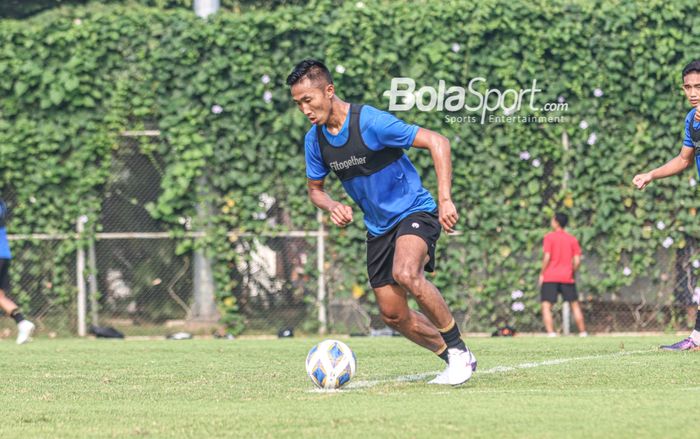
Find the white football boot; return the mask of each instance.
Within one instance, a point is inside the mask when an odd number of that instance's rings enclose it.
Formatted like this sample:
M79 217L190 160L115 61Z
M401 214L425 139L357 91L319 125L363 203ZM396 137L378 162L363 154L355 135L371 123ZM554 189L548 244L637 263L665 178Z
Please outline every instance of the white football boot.
M445 385L449 385L448 377L449 365L446 368L432 380L428 382L428 384Z
M17 324L18 331L18 335L16 341L17 344L19 345L29 342L32 334L35 329L35 325L28 320L23 320Z
M471 378L472 373L476 371L477 367L477 361L471 350L463 351L456 349L448 349L448 365L443 372L442 372L429 382L429 384L446 385L452 385L454 386L462 384Z

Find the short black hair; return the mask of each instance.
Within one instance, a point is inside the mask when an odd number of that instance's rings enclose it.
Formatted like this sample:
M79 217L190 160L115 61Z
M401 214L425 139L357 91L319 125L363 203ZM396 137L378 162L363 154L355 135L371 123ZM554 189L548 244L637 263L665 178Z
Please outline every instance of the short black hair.
M565 228L568 223L568 216L565 214L560 212L556 212L558 213L555 213L554 217L558 224L563 228Z
M290 87L304 79L308 79L313 82L315 82L321 79L325 80L329 84L333 84L333 80L327 67L320 61L313 59L305 59L297 64L287 78L285 83Z
M682 72L682 80L684 80L685 76L691 73L695 72L700 73L700 59L696 59L687 64L684 68Z

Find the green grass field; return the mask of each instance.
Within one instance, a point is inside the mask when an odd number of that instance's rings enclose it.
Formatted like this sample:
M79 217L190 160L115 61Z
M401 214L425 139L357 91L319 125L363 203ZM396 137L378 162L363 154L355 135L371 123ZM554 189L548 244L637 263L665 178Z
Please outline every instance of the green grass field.
M354 437L439 438L443 437L486 438L695 438L699 431L695 421L700 403L700 352L666 353L655 350L659 343L677 340L670 337L629 337L473 339L468 342L478 358L479 370L467 384L458 388L428 385L426 373L443 369L440 360L400 338L345 338L358 357L358 372L349 389L334 393L315 391L303 368L307 350L319 339L144 341L64 340L39 340L21 347L8 340L0 342L0 372L3 382L0 405L3 409L0 438L195 437L199 438L238 437Z

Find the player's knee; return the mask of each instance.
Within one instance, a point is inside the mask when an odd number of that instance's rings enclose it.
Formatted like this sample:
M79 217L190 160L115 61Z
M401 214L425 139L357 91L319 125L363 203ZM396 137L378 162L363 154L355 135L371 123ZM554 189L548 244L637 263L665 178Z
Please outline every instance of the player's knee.
M414 270L403 268L397 268L392 272L393 277L400 285L408 290L415 295L417 288L422 281L422 275Z
M384 323L388 326L394 328L398 328L404 325L408 321L408 317L407 313L402 312L388 311L382 311L381 316Z

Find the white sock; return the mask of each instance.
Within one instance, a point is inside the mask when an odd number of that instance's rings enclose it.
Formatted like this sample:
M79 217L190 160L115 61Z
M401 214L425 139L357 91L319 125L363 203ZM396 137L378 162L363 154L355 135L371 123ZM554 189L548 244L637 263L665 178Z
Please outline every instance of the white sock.
M700 331L696 330L693 330L690 336L690 337L696 344L700 344Z

